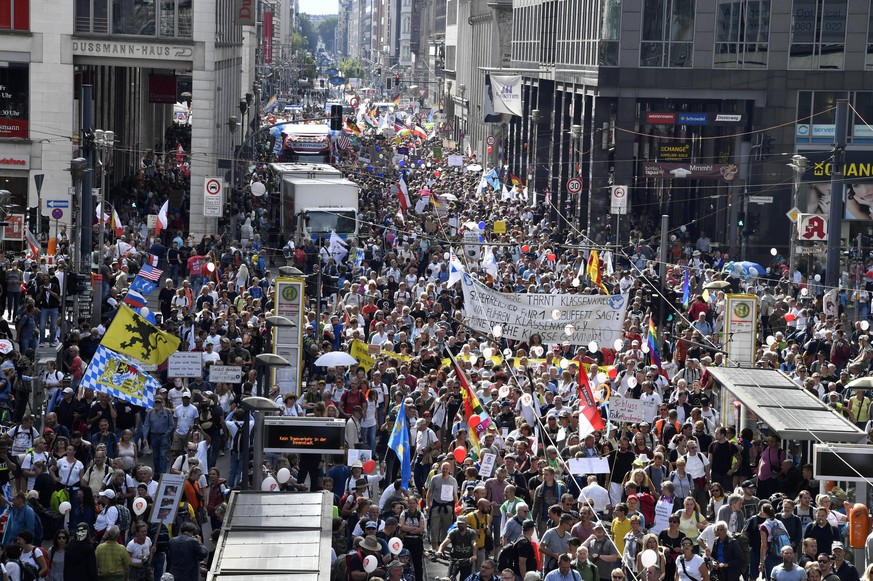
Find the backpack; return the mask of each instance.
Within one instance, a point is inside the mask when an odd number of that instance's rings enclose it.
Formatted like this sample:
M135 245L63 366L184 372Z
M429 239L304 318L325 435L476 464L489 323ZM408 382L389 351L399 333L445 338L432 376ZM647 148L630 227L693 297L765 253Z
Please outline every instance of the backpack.
M751 553L749 540L747 535L742 532L738 532L733 535L733 537L739 545L743 556L743 563L741 571L747 571L750 561L750 555Z
M23 562L19 560L14 560L10 559L9 562L17 564L20 570L20 581L39 581L39 571L32 564Z
M499 555L498 562L498 570L511 569L514 573L519 574L520 570L518 561L519 555L519 544L523 542L530 542L525 538L523 537L519 539L503 548Z
M195 523L194 522L189 511L189 503L182 501L179 505L173 523L173 537L178 536L182 525L187 522Z
M781 557L781 549L785 546L791 546L790 538L783 524L779 521L773 519L772 523L767 523L768 541L769 543L768 554Z
M118 514L117 521L116 523L122 534L127 534L130 530L132 522L132 519L130 511L125 504L120 504L116 506Z
M652 495L646 492L642 492L637 494L639 502L640 510L645 520L645 524L650 527L655 521L655 501Z
M242 442L243 433L244 431L242 422L234 422L237 427L237 431L234 435L232 443L232 451L241 454L243 449ZM250 432L249 437L249 448L251 451L253 442L252 439L252 435Z

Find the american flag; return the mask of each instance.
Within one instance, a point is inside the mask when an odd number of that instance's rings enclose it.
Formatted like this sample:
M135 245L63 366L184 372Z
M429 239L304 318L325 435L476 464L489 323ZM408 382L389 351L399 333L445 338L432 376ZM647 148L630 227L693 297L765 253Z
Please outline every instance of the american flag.
M337 138L336 144L339 149L346 150L352 150L352 143L348 136L342 134Z
M163 271L152 266L148 264L144 264L141 268L138 274L144 278L152 281L156 283L160 283L160 278L163 272Z

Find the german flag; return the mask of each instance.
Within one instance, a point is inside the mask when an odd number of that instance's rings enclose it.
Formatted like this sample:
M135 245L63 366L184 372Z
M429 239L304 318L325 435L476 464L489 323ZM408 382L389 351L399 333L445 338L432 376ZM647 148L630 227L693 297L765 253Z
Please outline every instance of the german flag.
M517 177L510 173L509 176L511 182L513 186L519 186L523 184L521 180Z
M400 94L399 94L395 96L392 101L395 108L398 106L400 99Z

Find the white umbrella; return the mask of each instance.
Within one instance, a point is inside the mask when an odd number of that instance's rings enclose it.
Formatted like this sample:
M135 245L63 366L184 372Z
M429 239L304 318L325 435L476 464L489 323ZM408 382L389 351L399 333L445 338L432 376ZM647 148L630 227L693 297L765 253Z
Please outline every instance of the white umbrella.
M357 360L347 353L339 351L331 351L319 357L315 362L315 366L326 367L348 366L357 364Z
M445 194L441 194L440 197L446 200L454 201L458 201L458 197L453 194L449 193Z
M0 339L0 353L4 354L4 355L9 353L13 351L14 347L11 341L4 339Z
M483 169L481 165L477 164L471 164L466 167L467 172L479 172Z

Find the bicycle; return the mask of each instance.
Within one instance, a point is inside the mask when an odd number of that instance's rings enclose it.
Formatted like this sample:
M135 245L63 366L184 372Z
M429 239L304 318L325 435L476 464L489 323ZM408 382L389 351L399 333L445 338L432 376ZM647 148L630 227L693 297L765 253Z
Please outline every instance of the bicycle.
M461 567L465 563L470 563L472 567L471 558L466 557L458 558L453 558L442 553L436 553L433 558L435 560L448 566L447 576L443 577L435 576L433 581L464 581L464 579L458 577Z

